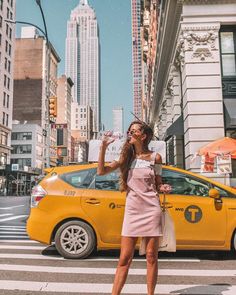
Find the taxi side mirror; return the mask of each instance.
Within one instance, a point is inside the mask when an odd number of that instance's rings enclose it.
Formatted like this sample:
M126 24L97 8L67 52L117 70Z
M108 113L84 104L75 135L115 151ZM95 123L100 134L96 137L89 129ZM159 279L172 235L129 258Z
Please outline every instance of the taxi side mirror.
M212 187L209 191L209 197L216 199L220 199L220 194L218 190L213 188Z

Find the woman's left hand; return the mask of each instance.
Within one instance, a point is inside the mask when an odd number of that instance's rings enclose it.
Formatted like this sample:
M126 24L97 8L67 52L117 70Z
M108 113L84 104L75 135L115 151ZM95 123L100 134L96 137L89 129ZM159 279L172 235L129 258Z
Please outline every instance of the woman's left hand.
M172 188L169 184L160 184L158 188L159 192L167 194L171 192Z

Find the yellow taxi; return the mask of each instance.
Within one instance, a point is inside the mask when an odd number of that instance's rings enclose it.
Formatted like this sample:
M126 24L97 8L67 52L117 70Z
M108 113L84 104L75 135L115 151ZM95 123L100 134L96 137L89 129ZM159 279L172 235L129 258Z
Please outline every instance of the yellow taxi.
M30 238L49 245L54 243L59 253L66 258L84 258L90 255L94 249L118 249L120 245L120 237L125 204L125 193L119 192L118 177L118 171L102 176L96 174L97 164L87 164L52 168L41 182L34 188L31 198L31 212L27 224L27 231ZM168 166L163 166L163 183L169 183L172 187L171 193L166 196L166 205L175 222L177 249L210 250L236 250L236 189L213 181L205 177L180 169ZM160 195L161 201L164 196Z

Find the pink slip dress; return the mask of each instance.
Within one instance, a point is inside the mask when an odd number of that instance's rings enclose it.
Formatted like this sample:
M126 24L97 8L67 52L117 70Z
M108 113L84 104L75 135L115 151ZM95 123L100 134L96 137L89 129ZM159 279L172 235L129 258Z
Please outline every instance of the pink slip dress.
M141 159L134 159L129 170L127 182L128 189L126 199L125 211L121 235L131 237L142 237L139 254L141 255L145 253L145 237L162 236L162 212L156 186L154 166L156 154L154 151L151 155L150 161Z

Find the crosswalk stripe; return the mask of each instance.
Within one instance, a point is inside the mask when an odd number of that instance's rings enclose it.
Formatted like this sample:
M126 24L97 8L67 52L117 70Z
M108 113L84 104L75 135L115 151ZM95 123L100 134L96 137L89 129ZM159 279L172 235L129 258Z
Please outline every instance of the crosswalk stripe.
M21 207L24 207L26 205L15 205L17 206L5 207L0 208L0 210L7 210Z
M0 239L0 244L3 243L14 243L19 244L24 243L39 244L39 242L32 240L29 239L29 236L27 240L16 240L12 239L10 240Z
M0 243L0 249L5 250L9 249L22 250L43 250L47 248L47 246L22 246L6 245L1 245Z
M90 274L108 274L114 275L116 271L116 268L98 268L76 267L54 267L48 266L26 265L18 265L4 264L0 264L0 270L16 271L37 272L57 273L61 273ZM177 269L159 269L159 276L183 276L214 277L236 277L236 271L230 270L214 270L206 269L202 270L182 269L181 270ZM134 268L129 269L129 275L146 275L146 269Z
M21 231L26 232L26 229L24 228L1 228L0 226L0 231L3 232L10 231L11 232L15 231L13 232L23 232Z
M0 253L0 258L20 259L27 259L46 260L64 260L66 259L60 256L46 256L35 254L24 254L6 253ZM200 262L200 260L195 259L197 260L174 259L159 259L160 262ZM92 258L80 259L80 261L118 261L118 258L112 258L114 259L106 258L102 258L98 257L96 258ZM146 260L143 258L135 259L135 257L132 261L138 262L140 261L142 262Z
M106 293L110 294L112 289L112 284L84 283L59 283L50 282L22 281L4 280L0 280L0 285L2 290L13 290L30 291L53 292L63 292L67 293L78 292L83 294L86 293L96 294L101 293ZM185 285L161 284L156 286L156 291L160 294L167 294L171 293L178 294L186 294L183 290L195 291L195 293L188 293L191 294L217 294L218 285ZM146 284L126 284L123 289L123 292L129 294L146 294L147 290ZM220 294L235 295L236 291L236 285L229 285L225 284L220 286L221 292ZM205 293L196 293L197 289L202 290L205 288ZM206 293L208 289L208 293Z
M28 215L17 215L15 216L9 217L1 219L0 218L0 222L6 222L7 221L19 219L24 217L28 217Z
M26 237L24 238L28 238L28 235L20 235L22 236L16 235L4 235L6 234L2 235L0 233L0 240L1 242L1 238L19 238L19 237L21 238Z
M26 231L1 231L0 233L0 237L2 235L10 234L25 235L27 234Z
M22 225L0 225L0 229L5 228L12 228L16 229L17 228L21 229L25 229L26 227Z

